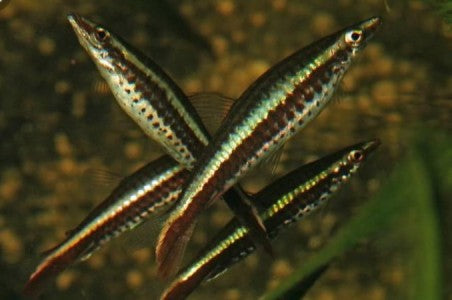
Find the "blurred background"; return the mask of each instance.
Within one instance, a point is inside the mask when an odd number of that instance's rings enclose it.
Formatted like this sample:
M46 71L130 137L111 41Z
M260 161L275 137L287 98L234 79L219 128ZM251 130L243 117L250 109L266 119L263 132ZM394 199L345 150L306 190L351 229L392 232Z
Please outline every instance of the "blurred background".
M284 57L320 38L353 23L375 15L384 17L384 24L346 75L332 102L315 121L285 145L276 166L270 162L248 176L243 182L247 190L255 192L273 179L302 164L351 144L376 137L382 140L382 146L352 181L319 212L284 232L273 242L278 256L274 261L259 251L217 279L198 288L190 299L254 299L275 287L311 254L322 248L341 226L380 189L406 155L416 149L426 164L432 184L433 219L438 226L440 270L436 278L446 283L452 280L451 197L452 167L451 163L452 123L452 15L441 7L448 2L371 0L307 1L283 0L253 1L215 0L197 1L161 1L13 0L0 2L0 295L4 299L19 299L24 284L40 260L40 253L62 240L66 231L76 226L94 206L104 200L120 179L164 152L146 137L120 109L94 65L79 44L66 19L68 12L76 12L106 26L161 65L190 96L203 92L214 92L235 99L262 73ZM338 257L307 295L305 299L415 299L410 284L415 269L410 253L418 247L416 220L408 204L389 229L361 241L358 246ZM166 285L156 277L154 258L155 239L164 218L159 217L109 243L88 260L70 267L43 294L42 299L156 299ZM224 204L216 203L202 219L185 258L191 258L232 216ZM452 288L445 283L439 294L452 300Z

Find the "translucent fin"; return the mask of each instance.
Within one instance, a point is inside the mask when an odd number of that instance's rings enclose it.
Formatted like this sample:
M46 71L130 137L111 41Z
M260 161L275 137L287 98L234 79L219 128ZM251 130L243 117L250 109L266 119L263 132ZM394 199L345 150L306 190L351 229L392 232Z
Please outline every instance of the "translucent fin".
M92 178L92 183L93 181L95 185L100 186L113 186L118 184L121 180L123 176L110 170L106 168L89 168L84 172L88 177Z
M128 233L120 236L121 243L118 245L126 252L132 251L138 249L149 248L150 244L154 247L157 236L161 229L161 226L167 218L169 216L156 215L155 217L153 216L138 225L132 230L128 231Z
M255 245L262 245L265 251L273 258L275 257L274 252L272 247L265 227L262 221L259 216L257 211L254 206L252 206L248 196L240 187L236 186L226 192L223 196L226 202L229 207L234 213L241 223L250 229L250 236Z
M156 258L158 266L158 273L160 277L167 278L175 274L178 270L181 264L186 247L195 227L196 222L192 222L187 228L180 228L180 224L170 224L173 226L165 226L159 239L156 249ZM175 226L176 231L172 230Z
M41 257L46 257L48 256L63 244L65 241L61 243L60 243L53 247L52 247L49 249L42 251L40 254Z
M100 245L97 243L91 243L81 254L79 260L81 261L85 261L91 257L92 255L96 250L100 249Z
M216 93L198 93L200 94L195 94L189 97L189 99L200 116L207 129L212 136L220 126L225 117L235 101L234 99L226 97Z
M284 147L285 143L284 143L277 149L266 157L258 164L257 168L261 169L262 170L269 170L269 171L271 175L275 175L277 169L283 153L284 151Z
M216 269L212 270L204 279L206 283L216 279L217 278L226 272L230 268L224 268L220 271L219 271Z

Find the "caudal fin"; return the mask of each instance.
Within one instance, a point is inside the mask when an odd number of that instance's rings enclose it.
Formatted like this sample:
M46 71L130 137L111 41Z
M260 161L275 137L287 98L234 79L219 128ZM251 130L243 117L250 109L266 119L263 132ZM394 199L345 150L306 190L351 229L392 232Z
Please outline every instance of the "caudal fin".
M195 226L195 221L189 225L186 225L184 221L180 218L169 221L165 226L160 234L156 249L156 258L158 269L158 274L163 278L167 278L177 272L181 264L184 253Z
M50 283L52 279L58 275L70 265L76 261L80 256L85 248L80 244L72 247L68 245L69 241L65 241L57 246L45 252L49 255L40 263L34 272L33 272L25 286L23 292L24 295L30 297L37 297L43 290L46 285Z

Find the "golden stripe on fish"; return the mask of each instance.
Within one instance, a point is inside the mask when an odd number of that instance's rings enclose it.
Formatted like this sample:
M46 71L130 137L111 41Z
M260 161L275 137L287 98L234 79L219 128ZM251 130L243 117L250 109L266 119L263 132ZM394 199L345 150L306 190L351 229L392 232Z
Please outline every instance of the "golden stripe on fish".
M262 206L261 217L265 224L271 238L274 238L281 229L314 211L332 196L358 169L369 156L379 145L379 140L373 140L350 146L335 153L303 166L289 173L266 187L255 195L253 202ZM225 271L233 264L241 260L255 250L255 246L249 236L248 229L241 225L234 217L198 255L175 279L164 293L161 299L184 299L204 280L208 280L216 277Z
M228 114L217 134L199 159L190 181L185 187L179 204L170 216L159 237L156 253L160 273L170 273L175 266L171 262L180 260L185 248L183 244L188 242L196 218L210 203L220 196L268 154L277 148L319 114L328 102L343 75L358 52L371 37L381 21L377 16L346 28L334 34L324 38L298 51L271 68L254 82L239 98Z
M86 259L103 244L119 234L140 224L149 214L164 208L178 199L183 185L190 173L167 155L148 164L130 176L123 179L111 194L86 217L75 229L70 231L66 239L61 243L47 252L46 256L30 277L23 292L30 295L37 295L46 283L75 261Z
M193 107L176 83L158 66L152 61L146 58L126 43L106 29L80 16L73 14L68 17L81 44L86 50L109 85L119 104L139 126L159 143L164 146L169 155L190 170L211 137ZM272 253L266 232L253 210L248 204L245 193L241 192L240 187L236 187L223 196L228 205L240 219L252 229L257 241L261 241L267 251Z

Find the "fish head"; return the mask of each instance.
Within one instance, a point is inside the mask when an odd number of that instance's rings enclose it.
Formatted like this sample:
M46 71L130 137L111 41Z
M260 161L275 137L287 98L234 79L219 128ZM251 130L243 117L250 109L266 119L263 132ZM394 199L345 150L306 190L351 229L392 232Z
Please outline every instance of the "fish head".
M378 147L381 143L379 139L373 139L368 141L356 144L346 148L339 153L336 161L331 168L331 173L336 179L335 181L338 183L348 180L348 178L356 172L360 167L368 158Z
M105 71L109 71L113 72L115 68L115 59L111 54L110 48L114 47L114 43L115 39L109 30L81 16L71 12L67 17L80 43L85 50L92 58L97 65L101 73Z
M373 17L353 25L345 29L343 33L343 42L349 47L359 49L363 47L374 34L378 27L381 25L382 21L381 17Z
M349 57L354 57L367 43L373 36L376 31L382 23L382 17L372 17L368 19L349 26L337 33L336 39L338 48L344 50L351 55Z
M327 86L327 90L332 93L345 73L349 68L357 55L363 49L367 43L373 36L375 32L381 23L381 17L373 17L368 19L346 27L335 33L323 38L307 47L305 51L301 51L300 55L307 57L307 61L313 61L312 65L318 70L318 77L322 79L323 85ZM324 75L321 75L322 71Z

